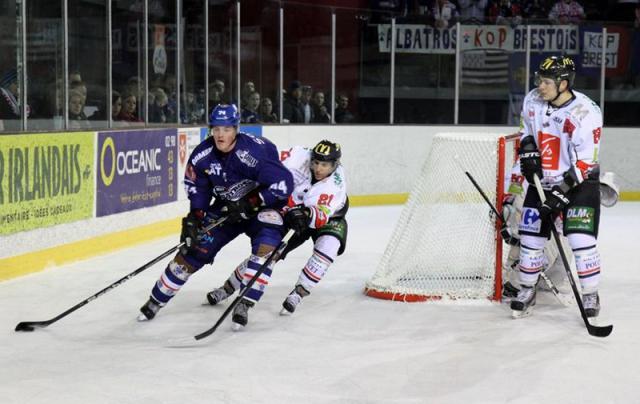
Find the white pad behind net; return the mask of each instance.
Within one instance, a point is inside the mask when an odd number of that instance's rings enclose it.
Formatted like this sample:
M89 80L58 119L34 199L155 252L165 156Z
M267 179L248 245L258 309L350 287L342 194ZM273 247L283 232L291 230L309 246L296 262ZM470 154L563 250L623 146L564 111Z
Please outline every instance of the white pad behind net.
M497 243L494 217L490 212L490 208L464 173L468 170L495 206L498 183L498 146L501 135L475 133L471 134L438 134L434 138L430 152L404 208L394 232L375 274L366 286L368 295L395 300L416 300L448 298L456 299L485 298L494 296L495 272L501 267L496 265L496 253ZM509 166L513 161L513 151L507 161Z

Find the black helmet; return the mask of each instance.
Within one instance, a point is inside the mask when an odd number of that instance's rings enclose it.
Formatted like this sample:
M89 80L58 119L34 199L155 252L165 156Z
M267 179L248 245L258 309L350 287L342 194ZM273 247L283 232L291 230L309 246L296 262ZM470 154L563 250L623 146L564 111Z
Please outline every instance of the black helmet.
M545 58L540 64L538 70L535 74L536 84L537 85L540 77L553 78L558 84L563 80L567 80L569 88L573 86L576 68L572 59L566 56L553 56Z
M314 160L323 161L338 162L341 157L341 148L339 144L331 142L327 140L321 140L313 149L311 158Z

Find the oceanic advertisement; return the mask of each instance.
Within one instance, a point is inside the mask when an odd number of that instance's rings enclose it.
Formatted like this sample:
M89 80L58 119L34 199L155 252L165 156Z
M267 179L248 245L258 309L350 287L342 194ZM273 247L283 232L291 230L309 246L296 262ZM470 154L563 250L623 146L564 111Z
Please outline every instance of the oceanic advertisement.
M4 235L26 230L69 222L92 217L94 201L94 132L74 132L51 134L28 134L0 136L0 234Z
M96 213L97 217L171 202L177 200L177 129L161 129L115 132L98 132L97 161L97 193Z

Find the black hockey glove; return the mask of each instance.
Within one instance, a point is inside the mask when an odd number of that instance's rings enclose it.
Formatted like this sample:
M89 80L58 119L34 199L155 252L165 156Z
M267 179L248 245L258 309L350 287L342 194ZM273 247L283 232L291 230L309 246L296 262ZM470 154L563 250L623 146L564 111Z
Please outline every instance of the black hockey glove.
M540 208L540 214L541 218L547 217L552 214L556 214L563 211L564 208L569 204L570 200L560 187L556 185L552 188L545 201Z
M221 210L222 213L228 217L227 222L230 223L236 223L240 221L250 219L258 213L261 201L257 193L252 193L237 201L232 201L226 202L226 204Z
M197 244L201 234L202 224L204 217L204 212L201 210L195 210L190 212L187 216L182 219L182 227L180 241L185 243L183 247L181 247L181 252L183 255L193 249Z
M532 136L527 136L521 142L519 150L520 168L522 173L528 182L532 184L534 183L533 177L535 173L541 180L543 176L540 154L534 139Z
M309 208L302 206L298 207L295 207L287 211L285 215L284 219L286 226L295 231L299 236L306 231L309 225L310 219Z

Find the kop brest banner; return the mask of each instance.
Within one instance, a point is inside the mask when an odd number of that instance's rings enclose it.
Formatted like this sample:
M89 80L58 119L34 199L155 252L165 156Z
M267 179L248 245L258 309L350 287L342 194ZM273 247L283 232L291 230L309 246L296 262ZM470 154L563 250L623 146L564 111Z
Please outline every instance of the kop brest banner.
M93 216L94 192L94 132L75 132L71 133L7 135L0 137L0 236L37 228L89 218Z
M97 151L97 178L96 215L101 216L177 201L177 133L176 129L162 129L115 132L99 132Z
M179 128L177 132L178 134L178 156L177 179L176 179L178 191L178 200L186 200L187 196L183 182L187 161L194 149L201 141L201 128Z

